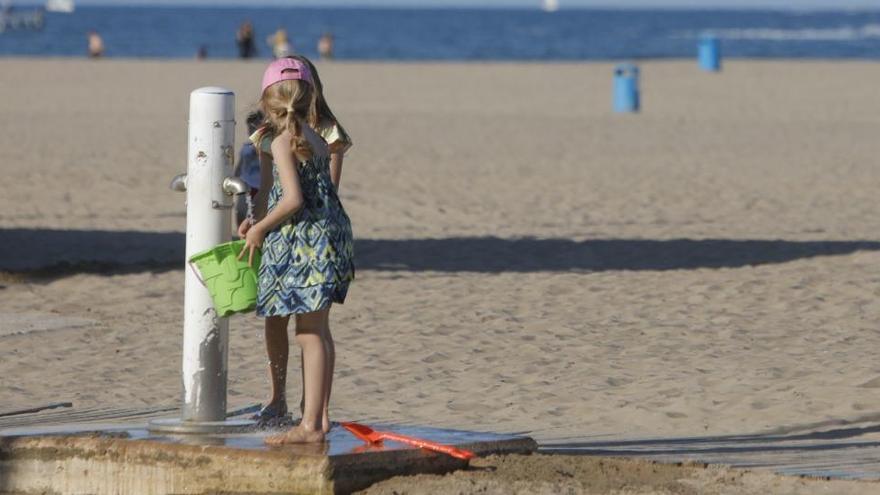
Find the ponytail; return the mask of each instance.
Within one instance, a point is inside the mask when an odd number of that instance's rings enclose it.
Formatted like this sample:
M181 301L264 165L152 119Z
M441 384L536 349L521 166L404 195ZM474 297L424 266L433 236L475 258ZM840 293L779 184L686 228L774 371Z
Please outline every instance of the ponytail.
M302 132L302 126L296 116L292 101L287 108L287 113L285 117L285 129L290 133L291 137L290 146L296 155L307 159L311 157L313 153L312 147L308 141L304 136Z
M313 157L313 150L308 140L304 137L301 121L311 122L315 104L315 92L309 82L298 80L284 80L269 86L264 92L260 104L270 128L274 134L278 135L286 131L290 133L290 146L295 155L304 159Z

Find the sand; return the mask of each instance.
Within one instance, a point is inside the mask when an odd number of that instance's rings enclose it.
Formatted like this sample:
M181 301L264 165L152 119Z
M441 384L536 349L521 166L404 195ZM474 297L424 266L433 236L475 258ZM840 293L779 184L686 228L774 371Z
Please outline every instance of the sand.
M358 493L365 495L401 495L439 493L477 494L486 495L576 495L754 495L760 494L789 495L834 494L867 495L877 493L876 483L784 477L765 472L754 472L694 464L660 464L637 460L579 456L513 455L509 456L491 456L474 460L468 470L458 471L444 476L426 475L393 478L376 484Z
M330 64L320 66L329 100L357 143L346 160L341 195L355 227L358 274L347 301L330 315L339 354L332 406L335 417L529 434L541 442L760 433L863 418L880 410L879 334L880 254L876 156L878 131L880 66L870 63L731 61L722 74L701 74L689 60L643 63L643 114L612 114L610 64ZM1 59L0 69L0 166L5 182L0 206L0 318L11 321L23 314L80 322L70 327L51 324L0 330L0 399L5 410L68 399L77 407L174 405L180 398L184 197L167 189L171 177L185 170L187 97L195 87L222 84L236 91L239 123L256 101L263 63L171 61L102 61ZM231 320L230 406L260 402L268 392L260 322L249 315ZM299 396L298 372L292 371L288 395Z

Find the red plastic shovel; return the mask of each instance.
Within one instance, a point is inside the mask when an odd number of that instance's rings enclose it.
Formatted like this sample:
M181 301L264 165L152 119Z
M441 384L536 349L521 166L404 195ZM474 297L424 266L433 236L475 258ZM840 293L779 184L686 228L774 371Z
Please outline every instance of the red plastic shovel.
M378 443L386 440L398 442L446 454L459 459L469 460L477 456L472 452L447 445L437 443L422 439L402 435L391 432L376 431L364 425L348 422L341 422L340 424L355 436L368 443Z

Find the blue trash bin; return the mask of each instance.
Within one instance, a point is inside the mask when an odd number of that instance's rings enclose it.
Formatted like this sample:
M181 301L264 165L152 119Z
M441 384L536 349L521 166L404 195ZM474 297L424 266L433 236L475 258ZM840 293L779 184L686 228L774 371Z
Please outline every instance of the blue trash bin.
M637 66L633 64L621 64L616 67L614 73L614 84L613 107L615 112L622 113L629 113L638 112L640 108L639 79L639 70Z
M698 59L700 68L705 71L712 72L717 72L721 70L721 47L720 40L714 35L707 34L701 37L698 44Z

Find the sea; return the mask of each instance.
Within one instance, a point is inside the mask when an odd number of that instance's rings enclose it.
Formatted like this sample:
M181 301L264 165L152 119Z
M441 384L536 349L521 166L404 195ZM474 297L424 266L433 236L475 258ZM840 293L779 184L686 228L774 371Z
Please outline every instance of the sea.
M79 7L72 14L46 13L42 30L7 29L0 34L0 56L53 57L85 57L87 30L97 30L104 40L107 57L134 58L192 58L202 48L209 58L236 58L235 32L242 21L250 20L256 28L259 57L269 58L272 52L264 40L279 28L286 29L296 52L315 57L317 41L324 32L334 35L336 59L348 60L415 61L556 61L627 60L693 57L700 37L710 32L721 40L724 57L769 58L880 59L880 10L817 11L771 10L561 10L554 12L529 9L272 8L138 7Z

